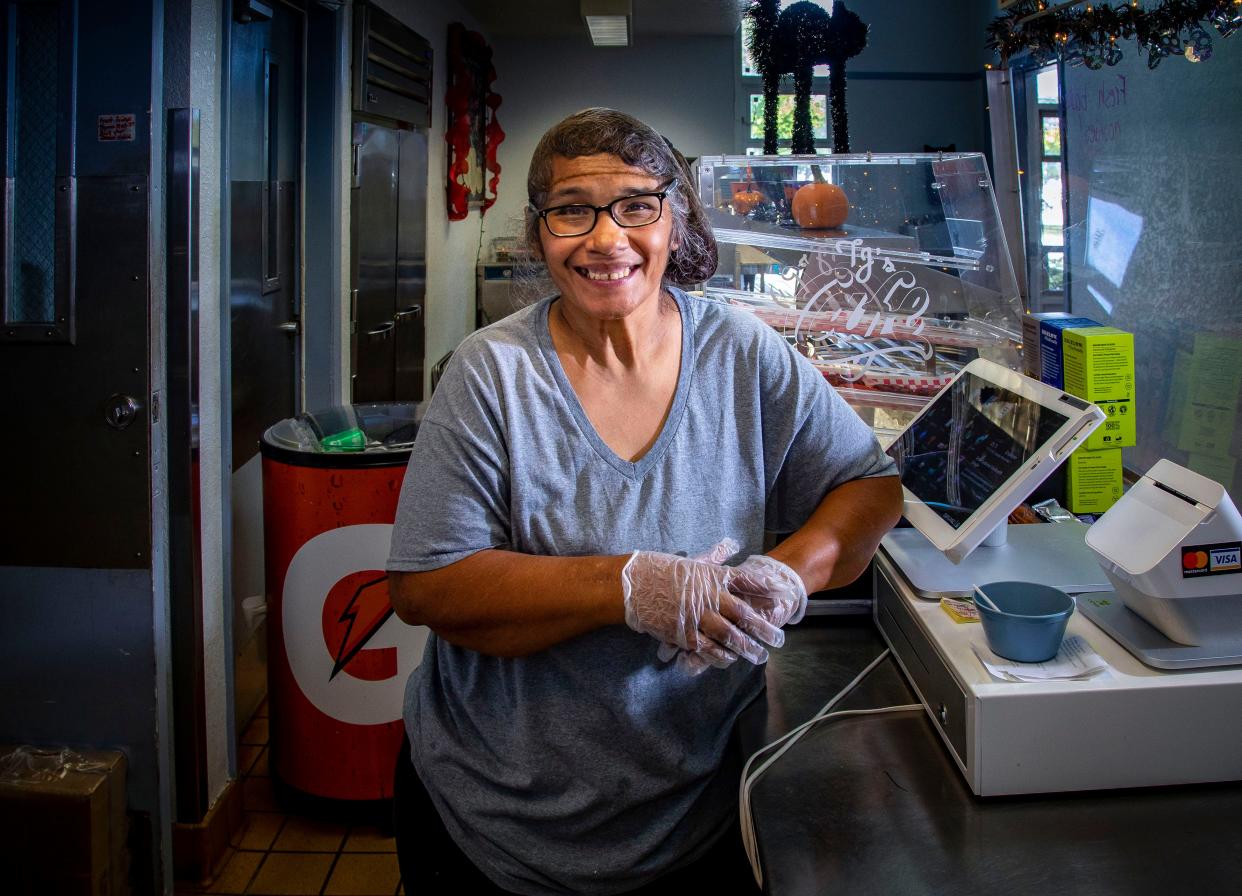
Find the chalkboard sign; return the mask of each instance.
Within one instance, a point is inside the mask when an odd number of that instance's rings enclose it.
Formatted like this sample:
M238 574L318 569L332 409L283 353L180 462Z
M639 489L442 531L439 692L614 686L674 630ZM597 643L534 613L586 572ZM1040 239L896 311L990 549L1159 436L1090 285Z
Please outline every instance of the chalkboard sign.
M1218 481L1237 497L1240 430L1238 419L1242 370L1242 34L1224 40L1214 34L1213 56L1200 64L1171 56L1151 71L1133 41L1121 44L1127 57L1118 65L1097 70L1067 66L1063 77L1068 214L1066 235L1070 311L1135 333L1138 445L1124 450L1125 465L1140 474L1164 456Z

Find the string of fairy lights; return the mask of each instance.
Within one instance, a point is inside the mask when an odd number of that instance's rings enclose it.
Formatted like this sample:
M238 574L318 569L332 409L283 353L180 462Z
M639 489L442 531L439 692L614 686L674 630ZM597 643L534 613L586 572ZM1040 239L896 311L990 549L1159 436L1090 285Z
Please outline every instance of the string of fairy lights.
M1021 53L1027 53L1040 66L1057 60L1094 69L1118 64L1125 55L1121 43L1135 40L1139 52L1147 55L1148 68L1155 69L1166 57L1181 56L1191 62L1204 62L1212 56L1212 29L1224 39L1242 27L1242 0L1166 0L1145 6L1134 0L1120 4L1092 3L1050 3L1046 0L1020 0L987 26L987 46L1000 54L1002 68Z

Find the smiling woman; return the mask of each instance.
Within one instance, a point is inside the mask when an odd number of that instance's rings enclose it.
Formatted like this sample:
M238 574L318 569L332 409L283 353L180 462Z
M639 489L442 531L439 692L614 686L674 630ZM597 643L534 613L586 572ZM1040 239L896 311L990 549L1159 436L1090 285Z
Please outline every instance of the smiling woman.
M742 710L763 690L762 664L805 608L807 592L858 577L901 507L900 487L872 434L811 365L757 318L679 289L710 277L716 264L715 246L681 155L647 125L617 111L591 108L552 127L536 148L528 180L527 240L546 264L557 293L469 336L454 354L427 411L403 486L388 564L392 602L401 619L431 629L422 665L410 676L405 717L411 747L397 769L395 810L402 875L410 892L623 893L752 892L735 817L740 758L732 732ZM761 554L765 528L790 536L768 555Z
M671 245L675 246L666 275L666 283L687 286L705 281L715 272L717 261L716 247L684 159L667 141L637 119L611 109L588 109L568 117L547 132L533 152L527 183L529 205L526 221L526 241L531 250L538 252L542 245L539 210L576 199L557 200L552 194L555 179L554 166L558 158L563 161L604 154L646 176L662 190L671 185L664 204L673 226Z
M549 201L557 204L537 214L543 222L539 251L561 296L558 309L569 320L584 316L615 320L626 317L649 303L656 310L672 248L673 216L662 216L663 194L655 178L607 153L574 158L554 157ZM626 217L641 219L641 224L622 224Z

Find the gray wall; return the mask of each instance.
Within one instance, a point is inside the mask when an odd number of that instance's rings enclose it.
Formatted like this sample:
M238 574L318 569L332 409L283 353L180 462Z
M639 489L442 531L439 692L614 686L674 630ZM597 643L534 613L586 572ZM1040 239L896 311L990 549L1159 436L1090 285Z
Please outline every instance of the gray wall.
M497 204L485 214L484 242L495 236L518 232L526 198L524 178L537 140L551 125L572 112L591 106L611 107L635 114L667 137L688 157L732 150L734 135L733 117L734 43L733 37L643 38L628 48L597 49L584 36L580 39L496 40L494 47L498 77L495 87L503 99L497 115L506 135L497 156L502 168Z
M983 30L996 8L996 0L952 0L931 4L923 0L848 0L848 8L857 13L870 27L868 48L851 62L862 70L894 70L918 72L957 72L972 71L982 66Z
M626 49L594 49L586 37L541 39L498 37L493 40L498 78L495 87L503 100L497 115L507 135L498 156L502 168L498 202L484 217L484 253L491 237L518 234L525 200L525 174L539 135L566 114L591 105L611 106L635 114L667 136L688 156L742 152L748 142L748 95L761 90L759 79L742 81L739 76L739 37L654 37L641 35ZM848 4L870 27L868 48L848 64L847 75L851 142L853 151L921 151L924 145L956 144L959 151L986 149L983 65L990 57L983 48L984 28L995 12L995 0L965 0L933 5L919 0L853 0Z
M130 755L131 799L138 808L149 808L155 803L155 680L150 571L146 570L91 570L6 567L0 577L0 603L4 608L2 663L0 681L0 741L122 748Z

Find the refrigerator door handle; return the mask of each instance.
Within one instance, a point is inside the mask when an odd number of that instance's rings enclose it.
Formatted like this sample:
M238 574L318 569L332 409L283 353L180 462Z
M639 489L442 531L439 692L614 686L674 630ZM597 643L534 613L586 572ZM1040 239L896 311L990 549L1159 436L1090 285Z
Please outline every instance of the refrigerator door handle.
M385 341L391 338L395 327L394 322L389 321L376 328L366 332L367 341L372 343Z

